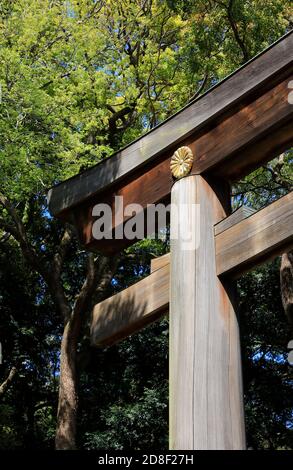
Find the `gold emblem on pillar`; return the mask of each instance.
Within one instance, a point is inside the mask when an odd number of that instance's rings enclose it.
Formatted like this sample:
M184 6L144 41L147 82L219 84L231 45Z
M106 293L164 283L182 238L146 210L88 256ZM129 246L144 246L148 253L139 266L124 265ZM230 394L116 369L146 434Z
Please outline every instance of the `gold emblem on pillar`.
M179 179L189 174L191 170L193 163L194 157L193 159L193 154L190 148L186 146L183 146L176 150L174 154L172 155L170 163L170 168L173 176L177 179Z

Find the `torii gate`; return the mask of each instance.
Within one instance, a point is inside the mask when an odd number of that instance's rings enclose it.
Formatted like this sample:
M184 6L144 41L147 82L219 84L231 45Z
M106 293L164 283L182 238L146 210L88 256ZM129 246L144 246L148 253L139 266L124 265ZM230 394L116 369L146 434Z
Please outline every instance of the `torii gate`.
M109 345L131 334L170 311L170 449L246 449L245 436L240 348L238 324L233 297L233 280L243 272L293 247L293 192L255 213L242 209L230 215L229 185L290 147L293 141L293 106L289 94L292 87L293 37L292 31L165 122L103 162L53 188L49 194L49 208L54 215L77 226L81 241L87 249L99 250L108 255L113 254L137 240L94 240L92 228L95 218L92 214L93 207L100 202L108 203L115 210L115 195L124 196L124 204L140 203L145 211L148 204L167 203L171 200L173 208L185 203L187 211L176 216L176 223L180 233L194 231L200 226L200 245L187 251L183 247L182 237L171 241L171 253L153 260L150 275L121 292L95 306L92 317L91 332L92 344L99 346ZM181 147L187 166L181 175L182 165L181 158L173 168L173 175L183 177L179 179L173 177L170 170L170 157ZM193 204L200 204L200 213L194 218L189 210ZM171 232L175 218L171 207ZM124 217L122 227L128 220Z

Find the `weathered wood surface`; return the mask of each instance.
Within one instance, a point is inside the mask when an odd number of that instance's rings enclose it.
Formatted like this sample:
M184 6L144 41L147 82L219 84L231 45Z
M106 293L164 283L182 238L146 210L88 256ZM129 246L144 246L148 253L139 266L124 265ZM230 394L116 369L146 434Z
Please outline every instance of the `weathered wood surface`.
M75 223L79 230L79 236L82 244L89 248L97 246L102 251L106 253L117 252L133 242L129 242L126 240L114 240L96 241L93 237L92 232L92 228L95 218L92 214L92 210L95 204L107 202L110 206L114 215L116 211L115 196L123 197L123 206L125 207L129 204L136 203L140 204L144 209L150 204L167 200L170 196L170 192L173 182L170 170L169 154L168 158L158 162L155 166L146 171L144 174L136 175L130 180L122 183L116 187L111 188L110 192L102 195L98 195L82 204L73 210ZM118 226L113 218L113 231ZM122 224L130 218L124 216Z
M153 258L151 261L150 269L151 273L159 269L160 269L170 263L170 253L166 253L166 254L156 258Z
M292 107L288 102L288 83L293 78L291 67L290 76L277 85L265 92L258 98L254 98L252 102L242 106L239 110L232 115L219 122L206 134L199 138L196 138L194 144L196 159L191 173L198 174L206 172L211 172L214 167L215 173L220 168L223 177L227 177L223 169L223 163L229 160L228 178L231 180L236 180L243 176L256 167L260 166L268 155L264 154L261 147L257 153L255 150L255 143L262 141L264 137L272 143L274 142L274 134L279 129L285 126L287 122L292 121L293 116ZM288 134L287 138L292 142L293 140L293 129ZM242 152L246 148L246 154L244 159ZM278 154L271 154L272 157ZM283 145L281 141L279 145Z
M169 300L169 264L126 289L96 305L93 310L91 332L91 343L100 346L112 344L151 323L164 314L168 308Z
M214 230L214 234L217 235L241 221L245 219L257 211L247 206L241 206L241 207L234 211L232 214L225 218L215 225Z
M202 129L215 124L220 117L229 114L234 114L238 107L243 105L263 94L268 89L286 78L292 71L292 62L293 34L290 32L265 51L211 89L195 101L153 130L117 153L105 161L53 188L48 195L49 206L53 215L60 215L90 197L105 190L123 178L128 178L134 172L141 170L141 174L145 172L145 166L152 165L155 158L186 140L194 133L199 133ZM211 167L211 164L218 163L221 157L221 150L219 145L219 157L210 157L203 148L204 155L199 158L199 166L194 167L196 173L204 171ZM267 112L271 115L271 111L268 104Z
M215 237L217 268L217 275L229 275L236 278L253 265L254 266L289 249L293 246L293 193L290 193L261 210L251 215L244 220L238 222L239 213L237 217L237 223L231 226L231 220L235 220L236 212L219 223L215 227ZM152 274L116 295L96 305L94 311L91 330L92 336L92 343L98 346L103 345L109 345L122 338L137 331L147 323L151 323L168 310L169 300L169 273L170 253L152 260L151 270ZM133 307L127 310L127 303ZM153 305L155 305L155 312L153 313ZM157 295L159 302L155 301ZM246 211L242 211L243 217Z
M192 136L185 142L193 151L195 159L191 173L198 174L205 172L212 172L218 177L227 178L227 173L230 179L237 175L239 177L268 159L276 155L293 142L293 125L287 126L288 119L293 118L293 106L288 103L288 81L287 79L274 88L269 90L251 103L238 109L233 115L227 117L210 128L205 132ZM130 244L128 240L116 242L112 240L98 241L92 237L92 228L95 218L92 214L93 207L99 202L107 202L111 206L113 214L115 213L115 196L123 196L124 207L131 203L139 203L144 210L148 205L164 201L168 203L173 182L170 170L170 157L173 153L165 152L163 160L159 159L150 169L144 168L144 174L136 174L128 181L123 180L114 187L102 194L96 195L90 200L74 209L75 219L75 224L79 228L81 241L88 249L96 247L107 253L115 252ZM286 129L286 135L280 134L282 129ZM127 221L130 217L124 217L122 224ZM112 228L116 227L114 219ZM223 165L227 160L230 164ZM222 168L226 168L226 174ZM257 144L262 141L262 145Z
M216 165L211 171L212 175L219 179L225 179L229 181L236 181L247 174L252 170L274 158L290 148L293 144L293 134L292 118L290 121L283 123L280 128L275 128L267 135L262 136L262 138L258 139L250 146L245 146L241 151L241 158L235 158L233 156L222 161L220 165ZM253 157L250 155L253 151Z
M219 275L224 273L227 274L231 272L243 273L247 269L286 251L293 247L293 191L273 203L219 234L216 238L216 249L217 271Z
M225 288L218 278L216 270L214 225L225 216L223 209L213 190L201 176L190 176L177 181L172 189L171 230L171 266L170 270L169 357L169 416L170 449L182 450L238 450L245 449L245 435L240 348L238 324L232 300L231 286ZM199 247L188 248L184 239L185 234L196 232L199 226ZM180 229L179 237L172 237L172 230L178 225ZM200 212L193 215L192 204L200 204ZM174 210L179 207L179 218L174 217Z

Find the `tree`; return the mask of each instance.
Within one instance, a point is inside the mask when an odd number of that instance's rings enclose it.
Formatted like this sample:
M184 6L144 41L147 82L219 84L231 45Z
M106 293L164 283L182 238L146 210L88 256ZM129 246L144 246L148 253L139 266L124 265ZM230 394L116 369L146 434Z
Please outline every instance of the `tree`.
M117 262L102 257L80 253L75 243L76 256L80 259L80 271L84 277L82 286L68 285L63 271L65 259L73 245L73 232L68 226L63 231L59 225L52 222L45 209L44 188L78 171L108 154L148 126L155 125L164 99L164 87L171 87L170 78L176 71L174 44L176 36L173 31L177 21L163 5L152 7L151 2L132 2L128 5L124 3L102 2L44 2L38 1L31 4L20 0L3 4L1 13L2 41L2 59L1 153L1 198L2 214L0 222L6 242L16 241L23 257L34 272L38 273L38 282L46 283L46 295L50 295L64 323L61 347L59 399L56 448L75 448L77 400L77 386L76 357L82 322L86 325L90 303L101 295L113 276ZM138 36L138 28L143 23L142 33ZM159 20L153 24L154 15Z

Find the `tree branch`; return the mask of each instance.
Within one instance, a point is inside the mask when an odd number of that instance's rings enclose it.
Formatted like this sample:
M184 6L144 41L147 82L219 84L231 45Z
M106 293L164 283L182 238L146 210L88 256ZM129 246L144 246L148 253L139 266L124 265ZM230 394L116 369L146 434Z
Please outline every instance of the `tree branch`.
M0 192L0 203L7 211L14 223L14 227L8 223L6 223L4 219L1 219L0 222L3 228L13 236L19 244L25 258L29 264L39 272L47 283L49 283L51 279L51 276L40 258L35 251L31 244L29 243L24 225L21 219L18 215L17 212L9 200Z
M192 102L200 95L204 88L207 82L209 75L208 77L208 73L206 73L202 81L202 82L197 90L192 96L189 100L188 102L190 103Z
M227 9L228 20L234 34L235 39L239 46L242 52L243 58L243 63L247 62L248 61L250 57L244 42L240 36L238 29L233 17L233 12L232 14L234 0L230 0Z
M14 379L17 373L17 371L16 367L12 367L10 371L8 376L0 386L0 398L2 397L10 386Z
M286 315L291 326L293 327L293 251L291 251L282 255L281 261L280 272L281 295L283 307Z
M0 203L7 211L14 223L14 226L7 223L4 219L0 219L0 225L15 238L19 245L25 259L31 267L37 271L43 278L46 283L57 306L64 317L68 317L70 313L70 308L64 292L63 286L60 281L60 276L62 264L70 241L69 231L65 231L58 252L54 258L52 269L48 269L43 260L36 252L34 248L28 240L25 228L23 223L17 212L9 200L4 195L0 193Z
M65 258L70 246L73 236L73 232L72 228L68 225L66 225L61 241L56 253L55 254L53 259L54 269L54 278L57 280L61 279L60 278L61 272Z

